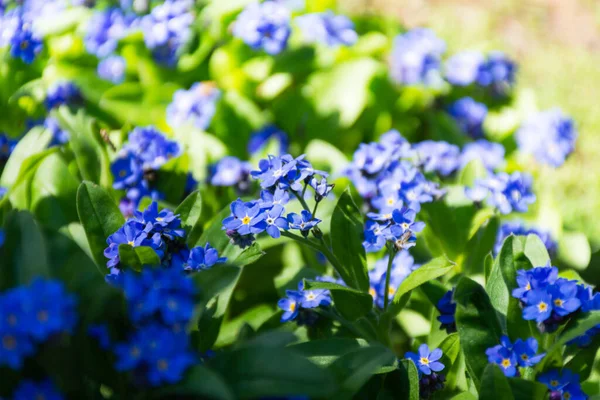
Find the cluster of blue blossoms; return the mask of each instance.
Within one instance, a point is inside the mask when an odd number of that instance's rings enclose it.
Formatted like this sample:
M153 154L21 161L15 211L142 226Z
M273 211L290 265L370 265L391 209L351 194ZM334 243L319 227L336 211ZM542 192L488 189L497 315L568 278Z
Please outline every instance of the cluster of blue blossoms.
M279 300L278 306L283 312L281 318L281 322L295 321L299 325L305 325L309 326L314 324L318 318L318 314L313 310L319 307L326 307L332 304L331 296L329 290L323 289L305 289L304 282L298 282L298 290L286 290L286 297ZM315 280L329 282L335 281L331 278L327 277L319 277Z
M518 236L527 236L530 234L534 234L538 236L544 244L550 256L552 257L556 254L558 247L557 243L553 238L550 232L540 228L532 227L527 226L522 220L515 220L502 223L498 231L493 251L494 255L498 255L506 238L512 234Z
M26 358L35 354L36 348L35 346L49 341L52 337L65 333L72 333L77 321L76 298L65 291L63 284L59 281L37 278L29 286L22 286L6 291L0 295L0 365L5 365L14 370L18 370L22 368Z
M440 361L443 355L442 349L437 348L431 351L427 344L421 344L418 350L418 354L410 352L405 353L405 358L412 360L415 364L419 373L420 398L429 399L432 393L443 389L445 380L445 376L442 374L438 374L446 367Z
M126 196L120 201L120 208L124 215L131 216L139 204L142 197L147 196L155 200L160 199L162 195L152 187L156 171L171 158L177 156L180 150L179 145L174 141L168 140L165 135L153 127L135 128L129 135L129 141L120 152L118 158L112 163L111 168L114 178L113 188L120 190L126 190Z
M488 112L487 106L483 103L478 102L470 97L463 97L454 102L447 107L447 111L453 118L462 131L466 133L473 138L477 139L484 137L483 124Z
M517 339L513 344L507 336L503 335L500 340L501 344L497 345L486 350L486 354L489 362L498 365L506 376L510 377L519 376L520 374L518 367L532 367L541 361L546 353L538 354L538 341L534 338L529 338L526 340Z
M511 90L514 85L516 72L516 64L505 56L502 52L497 51L491 52L485 57L482 53L475 51L464 51L454 55L447 60L444 67L444 74L447 81L452 84L458 86L468 86L473 84L490 89L492 94L502 96L507 95Z
M565 115L560 109L555 108L542 112L536 113L529 117L516 132L515 137L519 148L523 153L533 155L538 162L549 165L553 167L559 167L564 163L568 155L574 151L577 134L573 120Z
M538 381L546 385L549 391L549 400L561 400L565 399L574 400L586 400L588 397L581 388L579 375L568 369L562 369L561 371L555 370L551 370L539 376Z
M420 265L415 265L413 258L407 250L403 250L396 253L392 262L390 273L389 286L387 296L389 301L393 298L397 289L401 284L412 272L420 267ZM385 286L389 256L386 256L376 262L373 269L369 270L369 277L370 285L369 292L373 298L375 304L379 307L383 309L386 295L385 292Z
M520 301L523 308L523 319L528 320L535 320L544 332L554 332L560 324L564 323L578 311L586 312L600 309L600 295L593 293L592 288L571 280L558 277L558 268L549 265L528 270L517 270L517 280L518 288L513 290L512 295Z
M177 128L189 125L202 130L207 130L216 111L216 103L222 93L220 91L213 82L198 82L193 84L189 90L180 89L174 93L172 102L167 108L167 121L171 127Z
M251 171L251 176L259 181L262 189L260 199L248 202L238 199L231 204L231 215L223 220L223 228L234 243L243 248L248 246L254 242L256 234L266 231L272 238L279 238L282 230L296 229L305 236L322 221L313 216L317 204L330 194L333 186L327 183L327 173L314 169L310 163L301 156L294 158L288 154L282 156L271 156L260 161L258 170ZM312 212L305 207L300 214L290 213L284 216L285 206L289 200L291 194L297 197L303 205L307 205L304 199L308 187L312 188L316 205Z
M33 25L36 15L26 12L27 10L20 6L18 6L7 10L0 14L0 48L9 46L11 57L22 60L26 64L31 64L43 48L43 43L41 37L33 30Z
M287 46L289 38L292 32L291 21L291 10L280 1L269 0L261 3L257 2L250 3L238 16L233 27L233 35L243 40L247 45L256 50L263 50L267 53L273 55L281 53ZM321 13L306 14L295 18L295 21L302 31L304 39L308 42L315 42L324 44L330 47L335 47L340 45L349 46L355 43L358 37L355 31L353 22L345 16L336 15L329 11Z
M188 271L196 271L209 268L218 263L223 263L227 259L219 257L217 251L207 243L204 247L197 247L189 249L185 243L186 232L181 227L181 221L178 216L168 209L158 210L158 203L154 202L143 212L135 211L132 217L118 230L107 238L108 247L104 251L105 257L109 259L106 266L111 270L106 280L120 286L122 279L122 271L125 266L121 263L119 255L119 245L128 245L133 247L144 246L152 248L160 258L162 265L167 268Z
M526 212L529 205L535 203L536 197L532 190L532 179L530 175L518 172L509 174L503 172L495 174L490 174L488 177L476 180L473 187L464 189L466 194L472 201L481 202L485 200L488 205L496 209L503 214L508 214L512 212Z

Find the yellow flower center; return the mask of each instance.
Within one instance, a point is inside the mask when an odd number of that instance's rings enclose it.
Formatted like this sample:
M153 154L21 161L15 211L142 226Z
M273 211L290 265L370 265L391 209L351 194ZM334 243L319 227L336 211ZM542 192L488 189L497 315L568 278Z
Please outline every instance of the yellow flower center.
M507 367L508 369L511 365L510 359L503 359L501 363L501 366L506 369Z
M387 203L387 204L391 206L392 205L394 204L394 199L392 198L388 198Z
M429 359L425 357L421 357L420 360L420 364L425 365L429 365Z
M132 246L133 248L134 244L134 241L128 241L128 245Z
M552 380L551 379L550 384L552 387L557 387L559 383L557 380Z
M369 294L373 297L377 296L376 295L376 292L374 288L371 287L369 290Z
M531 284L528 282L525 288L527 290L531 290Z
M163 221L163 218L162 217L158 217L157 216L156 221L160 221L158 222Z
M557 307L562 307L562 306L564 302L562 299L556 299L555 298L554 303Z
M123 178L123 176L124 178L127 174L126 170L120 170L119 173L119 177Z
M245 224L246 225L250 223L251 219L249 216L244 216L246 217L242 218L242 224Z
M309 292L306 297L309 300L313 300L317 297L316 296L314 293L310 292Z
M522 354L521 356L522 360L527 361L528 359L528 358L527 354Z
M289 306L289 310L290 312L294 312L296 308L296 304L295 302L291 302Z
M568 392L563 392L562 397L563 395L563 399L569 400L571 397L570 393Z
M544 302L543 301L539 303L537 307L540 312L544 312L548 309L548 305Z
M395 293L395 288L391 287L389 287L388 291L388 295L394 295Z

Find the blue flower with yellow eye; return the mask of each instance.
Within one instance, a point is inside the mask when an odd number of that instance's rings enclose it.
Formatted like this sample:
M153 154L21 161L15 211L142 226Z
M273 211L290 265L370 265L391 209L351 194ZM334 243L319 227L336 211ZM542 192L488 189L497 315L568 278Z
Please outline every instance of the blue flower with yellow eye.
M581 388L579 375L566 368L564 368L560 371L556 369L546 372L538 377L538 381L546 385L549 391L549 398L552 400L557 399L584 400L588 398Z
M211 247L209 243L206 243L205 247L195 247L189 251L189 256L186 263L184 265L184 269L196 271L210 268L216 264L223 263L227 261L227 257L219 257L217 250Z
M313 217L311 213L306 210L302 210L300 214L291 213L287 215L287 219L289 223L289 228L294 229L298 229L304 234L308 234L308 231L316 226L321 220Z
M526 302L527 306L523 309L523 318L526 320L535 320L538 322L543 322L551 316L553 309L553 303L551 295L544 290L532 290L527 293Z
M547 288L548 292L552 298L553 307L553 311L560 316L565 316L579 309L581 305L581 302L577 295L578 290L576 281L569 281L561 278Z
M442 371L446 367L439 361L443 354L441 349L437 348L431 351L430 350L428 345L424 344L420 345L420 346L417 354L410 352L405 353L405 358L411 359L417 367L419 374L430 375L434 372L438 372Z
M265 221L267 225L266 232L273 238L279 238L281 234L279 230L287 230L289 227L289 223L287 219L283 217L284 209L281 205L274 205L272 208L265 211Z
M185 231L181 227L181 222L179 215L175 215L171 210L167 209L158 210L158 203L153 201L142 213L138 211L134 212L134 220L139 222L144 226L144 230L149 236L157 233L166 238L173 240L176 238L183 238L185 235Z
M523 367L531 367L535 365L540 362L545 355L545 353L537 354L538 350L538 343L536 339L531 337L526 340L517 339L514 344L513 349L516 355L518 364Z
M301 291L296 291L286 290L286 297L278 301L278 307L284 311L281 318L281 322L287 322L293 320L298 316L303 299L303 295Z
M111 164L111 171L114 177L113 187L116 189L121 190L136 184L143 176L143 170L137 159L133 154L129 153L126 156L119 158Z
M133 220L128 220L125 224L114 233L107 238L108 247L104 251L104 256L109 259L106 266L110 268L119 265L119 256L118 247L122 244L127 244L133 247L141 246L148 243L147 233L143 231L144 225L137 221Z
M505 376L512 377L517 375L518 360L516 355L513 350L513 344L507 336L503 335L500 340L501 344L488 348L485 352L488 358L488 362L499 365Z
M259 203L257 202L243 202L240 198L230 204L232 215L223 220L223 227L228 230L232 230L241 235L257 234L264 231L267 227L267 223L265 221L266 216Z

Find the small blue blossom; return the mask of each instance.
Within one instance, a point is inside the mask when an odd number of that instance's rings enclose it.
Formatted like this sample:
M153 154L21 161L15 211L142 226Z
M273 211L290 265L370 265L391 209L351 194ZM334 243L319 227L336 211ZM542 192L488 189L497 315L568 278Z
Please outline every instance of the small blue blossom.
M155 242L148 238L148 233L144 231L145 225L135 220L128 220L121 228L107 238L108 247L104 251L104 256L110 260L106 263L108 268L112 268L117 267L120 262L118 248L120 244L127 244L133 247L148 245L152 247L157 247Z
M63 400L64 398L55 385L48 378L47 380L36 382L29 380L24 380L19 383L12 396L12 400Z
M398 83L406 85L422 84L429 85L435 85L441 80L440 67L440 59L446 48L445 44L442 40L435 36L434 32L425 28L417 28L403 34L396 36L393 43L393 47L391 57L391 76Z
M123 82L125 78L126 66L126 62L124 58L120 56L116 55L112 55L103 59L98 63L97 72L98 76L102 79L106 80L115 84L119 84Z
M419 143L414 146L419 160L423 165L425 172L437 172L443 176L447 176L453 173L458 168L460 160L460 150L458 146L441 141L432 141L428 140Z
M176 128L182 127L189 125L202 130L206 130L209 126L216 111L217 106L217 102L221 95L221 91L216 86L213 82L207 81L205 82L197 82L192 85L189 90L180 89L175 92L171 103L167 108L167 121L171 127Z
M95 339L102 350L107 350L110 348L111 343L109 330L107 324L95 324L88 327L88 332L89 336Z
M43 45L42 41L34 33L29 23L21 21L21 24L15 32L10 41L11 46L10 53L13 58L19 58L26 64L31 64L39 53L41 52Z
M146 127L136 127L129 134L129 141L124 147L124 151L135 155L144 169L158 169L171 158L175 157L179 155L180 149L179 145L174 141L168 140L164 134L152 126Z
M121 10L117 8L108 8L108 9L94 12L87 25L86 35L84 40L85 46L88 52L100 58L106 57L112 54L116 50L118 42L121 39L127 34L133 19L133 17L125 16Z
M276 1L266 1L262 3L256 2L249 3L246 7L238 16L234 23L233 30L233 35L241 39L248 45L255 50L264 50L267 54L276 55L283 51L287 46L287 42L291 32L290 22L291 18L291 13L285 6Z
M557 281L558 277L558 269L549 265L548 266L538 267L528 270L518 270L516 279L518 288L513 289L512 296L522 301L526 301L529 292L534 289L544 289Z
M266 190L261 190L261 207L266 208L270 208L276 205L280 205L284 206L289 202L290 196L288 191L280 188L276 188L273 192Z
M284 311L281 318L281 322L287 322L293 320L298 316L300 309L301 303L304 297L302 293L303 292L287 290L285 298L279 300L278 307Z
M445 329L448 334L452 333L457 331L455 318L455 314L457 305L453 300L454 288L446 292L442 298L438 302L436 306L440 314L437 318L441 324L440 329Z
M276 204L271 209L266 210L265 221L267 225L266 232L273 238L279 238L281 234L279 230L287 230L289 227L289 223L287 219L283 216L284 210L283 206Z
M260 184L262 188L267 189L279 184L283 184L283 178L289 174L296 175L296 167L297 161L290 156L286 155L280 157L269 155L267 159L262 159L259 163L259 170L255 170L251 172L252 177L261 181Z
M313 216L310 212L306 210L302 210L300 214L292 213L288 214L287 219L289 223L289 229L297 229L301 231L303 235L307 235L309 231L322 221L321 220L313 217Z
M181 227L181 222L179 215L175 215L170 209L164 209L159 211L157 202L153 202L142 212L134 212L134 220L144 225L144 231L147 235L151 236L157 233L163 238L166 238L172 240L176 238L182 238L185 236L185 232Z
M514 344L513 350L517 358L519 365L523 367L530 367L534 366L541 361L545 354L546 353L537 354L538 350L538 343L536 339L531 337L526 340L517 339Z
M473 83L477 80L481 66L484 64L485 59L482 53L475 51L463 51L451 56L445 63L444 67L445 77L448 82L456 86L467 86Z
M17 144L19 140L11 137L6 134L0 134L0 160L5 161L9 158Z
M302 308L307 309L316 308L321 306L325 307L331 305L332 302L331 297L329 290L325 289L306 289L303 282L301 281L298 286L298 291L302 292L302 298L300 304Z
M415 364L419 372L419 376L423 375L430 375L434 372L438 372L442 371L446 367L439 361L443 354L441 349L437 348L431 351L426 344L420 345L418 355L409 351L405 354L405 358L411 359Z
M289 145L289 139L286 133L273 125L268 125L260 130L253 133L248 141L247 150L250 155L253 156L260 153L265 150L271 141L274 141L277 145L279 156L287 153Z
M366 252L376 252L380 250L385 246L387 240L388 232L387 234L388 228L384 225L379 223L373 220L367 220L365 226L363 246Z
M536 197L532 192L532 179L530 175L517 172L512 173L514 174L501 173L477 180L474 187L466 189L466 195L474 201L481 201L485 199L490 206L496 208L503 214L508 214L514 211L519 212L526 212L529 205L535 203Z
M241 235L257 234L264 231L267 226L265 219L266 215L258 202L244 202L240 199L239 199L231 203L231 209L232 215L223 220L223 227L228 230L232 230Z
M523 310L523 318L526 320L535 320L539 323L543 322L550 318L553 310L553 304L551 295L546 290L536 290L534 289L527 292L526 302L527 306Z
M537 113L528 118L518 130L515 137L520 150L525 153L533 155L538 162L549 165L553 167L559 167L564 163L568 155L574 151L577 137L577 132L572 119L568 117L558 108L554 108L546 111Z
M309 182L309 184L314 190L315 194L314 198L317 203L321 201L328 196L334 187L334 184L328 184L327 179L322 177L320 181L316 177L312 177Z
M68 82L58 82L49 88L46 94L46 98L44 102L47 110L50 110L58 107L61 105L72 105L82 101L81 93L78 87L74 83L66 81Z
M348 17L341 15L335 15L331 10L321 13L316 13L306 14L295 18L295 21L301 29L305 40L311 43L321 43L331 47L342 45L347 46L353 45L359 37L354 29L354 24Z
M487 349L485 352L488 358L488 362L498 365L506 377L515 377L518 373L518 361L517 356L513 350L513 346L510 340L507 336L501 336L501 344Z
M477 78L477 83L481 86L491 88L493 94L498 95L505 95L510 92L514 84L516 71L517 68L515 63L506 57L505 54L499 51L495 51L489 53L485 62L480 67Z
M469 97L464 97L451 104L447 109L448 112L456 122L461 130L473 138L483 138L483 123L487 115L488 110L486 105L478 102Z
M246 189L249 184L249 180L251 168L250 164L248 162L244 162L233 156L223 157L214 167L214 170L210 182L213 186L232 186L236 185L241 189Z
M505 150L502 144L490 142L484 139L480 139L475 142L469 143L465 145L460 156L460 168L464 168L473 160L479 160L488 171L492 171L499 167L504 163Z
M547 288L548 292L552 298L553 306L553 311L560 316L565 316L578 310L581 306L581 302L577 296L577 283L574 281L569 281L562 279L558 279L555 283Z
M196 247L190 250L189 257L187 261L184 265L184 270L190 270L195 271L200 270L209 269L216 264L223 263L227 261L227 257L219 257L217 250L211 247L208 242L204 247Z
M581 388L579 375L564 367L560 372L556 369L551 370L539 376L538 381L544 384L548 387L550 400L568 399L571 400L585 400L588 398Z

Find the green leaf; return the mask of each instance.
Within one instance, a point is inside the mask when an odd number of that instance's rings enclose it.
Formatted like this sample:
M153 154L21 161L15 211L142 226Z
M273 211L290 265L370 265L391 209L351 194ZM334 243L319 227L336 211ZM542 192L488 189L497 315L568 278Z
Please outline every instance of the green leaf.
M221 354L215 359L210 362L209 366L213 367L224 376L237 399L252 399L266 397L301 395L315 397L331 398L336 388L334 377L328 370L319 367L289 349L279 348L257 347L259 348L245 348Z
M175 209L175 214L179 215L182 222L182 227L187 231L187 241L188 245L197 242L198 238L202 231L202 227L200 223L200 219L202 212L202 198L200 192L196 190L186 197L182 203Z
M468 187L472 187L477 179L483 178L487 176L487 170L480 159L476 158L471 161L460 171L458 181L459 184Z
M550 261L550 257L546 247L542 241L537 235L533 234L529 234L526 239L525 244L524 253L531 263L533 267L546 266Z
M47 147L51 139L51 133L41 127L35 127L28 132L18 143L13 151L2 172L2 176L0 179L0 185L4 187L10 187L14 185L18 177L22 175L27 166L26 160L44 151Z
M200 353L204 353L212 348L218 337L223 316L214 316L217 310L219 298L217 296L210 306L204 308L197 324L198 332L192 332L192 334L196 333L197 340L193 341Z
M471 204L465 205L448 205L446 201L439 201L423 204L423 211L421 214L427 227L432 233L439 243L445 255L451 259L456 260L464 251L468 240L485 220L486 215L486 211L482 210L479 212L480 218L474 222L476 211L475 207Z
M364 292L367 292L369 288L369 280L367 270L365 249L362 244L363 240L363 222L362 215L352 198L349 189L346 189L339 199L332 216L331 223L331 233L333 253L340 263L340 270L338 271L345 283L349 286Z
M7 217L5 225L5 242L3 246L4 252L2 259L2 270L0 273L0 290L3 290L20 285L27 284L37 277L50 277L50 271L47 256L47 251L44 238L40 229L33 217L30 213L23 211L12 211Z
M188 177L189 166L190 162L188 154L185 153L177 157L171 159L164 164L160 169L156 171L156 187L161 193L165 194L165 200L172 204L178 204L181 200L184 194L186 184Z
M155 397L162 398L174 398L178 396L193 396L203 398L208 398L216 400L236 400L234 394L221 375L209 368L201 364L197 364L187 372L184 380L176 385L166 387L158 390Z
M305 289L326 289L330 290L336 309L341 313L343 317L352 321L356 320L361 317L366 315L372 308L373 304L373 299L371 295L351 288L334 283L329 282L309 281L304 280Z
M580 232L563 232L558 244L558 257L563 261L573 268L580 271L587 268L591 259L591 249L590 244L586 236Z
M466 362L467 369L476 387L480 388L480 380L484 370L488 363L487 357L485 353L487 349L500 343L502 332L496 313L484 288L474 281L466 277L462 277L456 287L454 297L457 307L455 315L457 327Z
M416 366L412 360L408 359L404 359L400 361L398 366L401 377L400 382L401 392L397 393L398 399L407 400L419 400L419 380L418 371Z
M461 352L460 342L458 333L452 333L443 340L438 347L442 350L443 354L442 362L446 367L444 373L446 376L446 380L445 384L448 389L452 390L457 389L466 390L466 382L464 358Z
M587 380L590 375L596 359L598 349L600 346L600 336L595 336L590 345L579 349L572 359L563 367L579 375L581 382Z
M118 248L120 264L131 268L139 272L143 266L155 266L160 265L161 261L155 250L148 246L138 246L134 247L128 244L120 244Z
M383 367L393 365L396 359L395 355L388 348L378 345L372 345L372 346L361 348L343 355L330 365L329 369L333 372L339 384L340 390L335 398L351 398L377 371Z
M389 306L387 313L393 316L397 315L401 310L404 305L403 302L403 297L414 289L426 283L450 272L454 267L454 263L444 257L439 257L432 260L411 273L402 283L395 293L392 303Z
M514 400L515 400L513 395L507 378L496 364L489 364L485 369L481 381L481 388L479 392L480 399Z
M329 338L309 341L289 346L288 348L302 355L314 363L320 366L327 367L340 357L343 355L362 347L368 346L368 343L362 339L338 337Z
M106 239L123 225L125 221L118 207L108 192L101 187L90 182L83 182L79 187L77 194L77 211L82 225L83 225L90 248L95 262L102 274L107 273L106 264L106 259L103 253L106 246Z
M547 399L548 390L546 386L541 383L527 380L520 378L511 378L507 380L515 400L543 400Z

